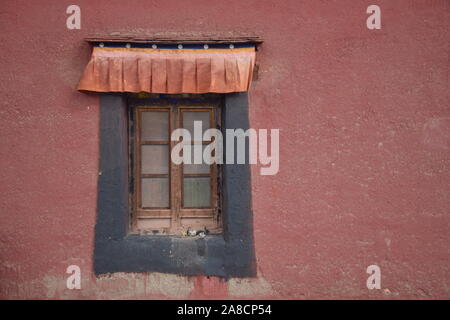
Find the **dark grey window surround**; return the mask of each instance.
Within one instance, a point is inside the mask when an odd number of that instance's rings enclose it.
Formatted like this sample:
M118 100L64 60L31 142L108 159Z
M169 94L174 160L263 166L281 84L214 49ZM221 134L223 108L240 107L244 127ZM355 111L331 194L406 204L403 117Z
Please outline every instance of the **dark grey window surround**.
M128 108L132 108L135 102L125 95L112 93L100 95L100 166L99 170L97 219L95 230L94 270L97 275L116 272L157 272L187 275L203 275L225 277L256 277L256 265L253 240L250 169L248 164L223 165L223 203L222 210L224 231L222 235L209 235L204 238L185 238L174 236L160 236L128 234L130 212L129 205L128 142ZM220 94L222 109L222 128L241 128L245 130L249 128L248 113L248 100L247 93ZM208 99L209 95L198 95L198 101ZM165 99L171 99L170 95L165 95Z

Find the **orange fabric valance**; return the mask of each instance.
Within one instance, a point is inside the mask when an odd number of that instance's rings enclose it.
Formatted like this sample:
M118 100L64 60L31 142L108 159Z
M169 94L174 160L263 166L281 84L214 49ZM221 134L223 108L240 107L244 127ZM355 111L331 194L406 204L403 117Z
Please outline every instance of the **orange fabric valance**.
M101 47L95 46L90 61L86 67L78 86L78 90L100 92L129 92L168 93L172 94L183 93L218 93L241 92L249 89L252 78L255 61L255 47L195 49L168 49Z

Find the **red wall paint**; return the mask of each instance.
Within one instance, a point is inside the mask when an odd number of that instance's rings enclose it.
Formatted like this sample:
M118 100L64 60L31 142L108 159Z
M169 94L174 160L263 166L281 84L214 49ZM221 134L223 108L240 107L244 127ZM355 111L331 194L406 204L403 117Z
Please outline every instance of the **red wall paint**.
M258 297L275 298L450 298L449 242L450 112L448 102L448 1L349 1L175 1L33 1L2 1L0 25L1 32L0 185L0 298L154 298L169 297L208 298ZM78 92L74 89L91 52L82 39L89 35L116 32L142 34L158 31L230 31L253 31L266 39L258 54L260 66L258 81L254 82L250 97L252 128L280 128L280 173L275 176L260 176L258 166L252 169L255 239L259 279L221 281L215 278L197 277L187 278L153 274L116 274L98 279L92 275L93 233L95 221L98 161L99 97ZM376 2L382 9L382 29L370 31L365 24L367 6ZM69 264L78 264L82 271L82 290L65 289L66 269ZM382 275L382 290L366 289L366 267L372 264L380 265ZM81 6L82 30L67 30L65 9L71 4Z

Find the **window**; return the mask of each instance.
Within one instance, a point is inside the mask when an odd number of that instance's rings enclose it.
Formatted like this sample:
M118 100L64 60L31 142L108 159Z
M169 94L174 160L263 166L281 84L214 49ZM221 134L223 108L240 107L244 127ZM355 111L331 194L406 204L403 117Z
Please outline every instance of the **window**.
M182 237L178 234L163 236L153 233L154 225L142 233L132 229L133 221L138 221L133 211L133 200L137 195L135 188L137 175L135 166L137 135L137 115L140 109L144 112L158 112L158 108L167 113L169 126L181 122L183 108L187 112L204 109L214 113L215 125L220 124L221 131L231 128L249 129L247 93L234 93L222 95L193 95L189 96L153 94L146 97L110 93L100 95L100 153L97 206L98 213L95 232L94 269L96 275L115 272L159 272L189 275L204 275L226 277L252 277L256 275L256 262L254 252L251 201L251 185L250 168L248 164L234 164L217 166L217 202L219 227L224 231L219 234L211 234L205 237ZM158 175L158 179L166 178L175 183L174 176L170 170L182 170L181 166L172 168L168 164L165 170L153 163L144 169L151 171L158 167L158 173L144 173ZM143 141L168 141L166 137L161 135L161 126L154 125L147 127L153 137ZM162 203L151 203L150 209L143 209L153 218L165 210L171 212L172 207L154 208ZM183 208L180 202L180 211L200 210L213 212L213 207ZM156 113L151 121L156 122L156 118L165 114ZM162 201L160 197L154 200L150 197L145 201ZM183 184L179 180L178 189L181 193ZM144 217L143 221L157 221ZM181 171L177 176L182 179ZM165 144L148 144L160 146ZM175 231L168 229L169 234ZM179 195L179 201L184 198Z
M131 205L132 209L131 232L159 235L169 234L178 235L185 233L189 230L196 232L204 231L208 234L221 234L220 196L219 192L220 170L217 164L209 165L204 163L202 158L200 163L194 163L194 149L198 147L202 154L206 146L213 141L195 141L194 128L194 122L201 123L202 135L208 128L220 128L220 114L218 106L209 104L205 105L188 105L174 102L164 105L139 105L129 109L130 123L129 127L131 168L130 172L133 183ZM184 164L176 165L171 159L172 148L181 141L171 141L171 133L178 128L183 128L189 131L191 138L191 164Z
M87 39L93 46L92 55L77 88L81 91L100 93L100 153L98 179L97 218L95 230L94 270L96 275L117 272L160 272L187 275L202 275L226 277L252 277L256 275L256 263L254 251L251 199L251 177L249 164L227 164L210 166L200 163L177 165L171 162L171 151L178 147L177 141L170 141L171 133L178 128L192 130L193 121L200 121L204 129L217 127L222 133L228 129L248 130L248 95L255 67L256 45L263 41L256 36L220 37L209 35L203 39L193 39L191 34L187 37L163 38L159 36L142 38L101 37ZM209 231L208 236L182 237L189 229L199 231L205 228ZM192 141L194 147L208 148L208 142ZM227 136L221 136L224 144Z

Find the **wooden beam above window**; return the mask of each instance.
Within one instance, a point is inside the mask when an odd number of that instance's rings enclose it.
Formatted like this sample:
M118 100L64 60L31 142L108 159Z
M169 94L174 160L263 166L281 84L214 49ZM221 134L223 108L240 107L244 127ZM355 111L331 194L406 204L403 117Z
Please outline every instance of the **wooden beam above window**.
M145 43L176 44L183 44L187 43L196 44L212 44L235 43L246 43L261 44L264 40L260 37L255 35L234 33L230 32L231 33L188 33L190 34L182 33L169 33L146 35L141 36L133 35L128 35L119 33L115 33L108 35L96 35L85 38L85 41L90 43L97 42L114 42Z

